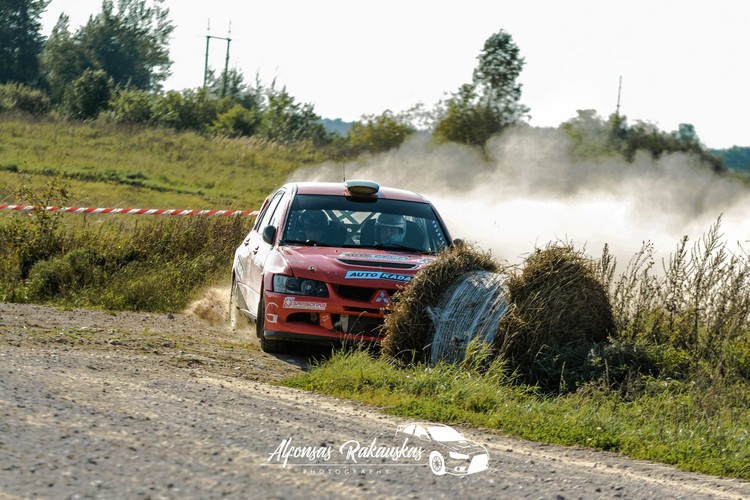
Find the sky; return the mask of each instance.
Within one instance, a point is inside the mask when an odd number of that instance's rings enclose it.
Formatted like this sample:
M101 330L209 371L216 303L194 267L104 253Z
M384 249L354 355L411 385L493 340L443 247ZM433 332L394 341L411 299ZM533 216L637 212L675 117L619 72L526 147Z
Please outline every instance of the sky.
M312 103L318 116L349 121L388 110L399 112L421 102L429 108L470 80L484 41L502 28L512 36L526 62L521 77L523 103L530 108L531 126L554 127L575 116L578 109L594 109L604 118L616 110L621 77L620 111L631 124L640 119L672 132L681 123L691 123L707 148L750 146L750 63L750 3L745 0L633 0L626 2L591 0L482 1L476 0L419 2L412 0L276 0L272 1L216 0L209 2L165 0L175 27L169 49L173 63L165 88L179 90L202 86L207 35L231 38L229 67L242 71L250 84L257 74L265 86L274 79L301 103ZM42 19L44 33L48 35L61 13L68 14L73 31L101 10L101 0L51 0ZM224 68L226 41L211 39L208 64L219 72Z

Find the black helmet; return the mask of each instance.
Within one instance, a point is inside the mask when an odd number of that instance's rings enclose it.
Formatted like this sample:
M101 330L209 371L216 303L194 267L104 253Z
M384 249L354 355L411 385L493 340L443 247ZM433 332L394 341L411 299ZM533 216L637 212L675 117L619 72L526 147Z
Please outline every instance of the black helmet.
M312 230L319 229L321 230L326 228L328 224L328 219L322 211L318 210L306 210L300 215L299 220L300 227L304 230Z

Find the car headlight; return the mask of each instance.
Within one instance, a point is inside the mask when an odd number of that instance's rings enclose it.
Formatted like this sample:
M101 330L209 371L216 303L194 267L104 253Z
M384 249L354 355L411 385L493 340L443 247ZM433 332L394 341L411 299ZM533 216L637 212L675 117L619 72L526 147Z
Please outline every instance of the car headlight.
M275 292L299 295L319 297L329 297L328 289L325 283L315 280L305 279L282 275L274 275L273 280L273 288Z
M451 451L449 454L450 458L455 459L463 460L467 460L469 459L469 455Z

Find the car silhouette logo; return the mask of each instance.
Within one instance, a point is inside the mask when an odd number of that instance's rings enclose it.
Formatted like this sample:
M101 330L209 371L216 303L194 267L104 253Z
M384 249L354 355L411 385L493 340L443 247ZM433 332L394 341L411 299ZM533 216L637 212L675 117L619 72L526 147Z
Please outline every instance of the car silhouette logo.
M489 453L485 447L475 442L469 440L451 427L442 424L420 423L412 423L407 425L399 426L397 430L397 436L406 436L430 451L428 458L428 464L433 474L440 476L447 474L458 475L467 475L487 470L489 466Z

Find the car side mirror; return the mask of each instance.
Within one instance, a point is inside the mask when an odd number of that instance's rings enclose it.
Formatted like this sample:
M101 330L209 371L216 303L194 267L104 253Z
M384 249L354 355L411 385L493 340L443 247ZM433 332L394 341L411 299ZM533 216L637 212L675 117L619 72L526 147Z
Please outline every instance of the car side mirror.
M273 245L277 232L277 228L271 225L265 227L262 231L262 237L263 241L271 245Z

